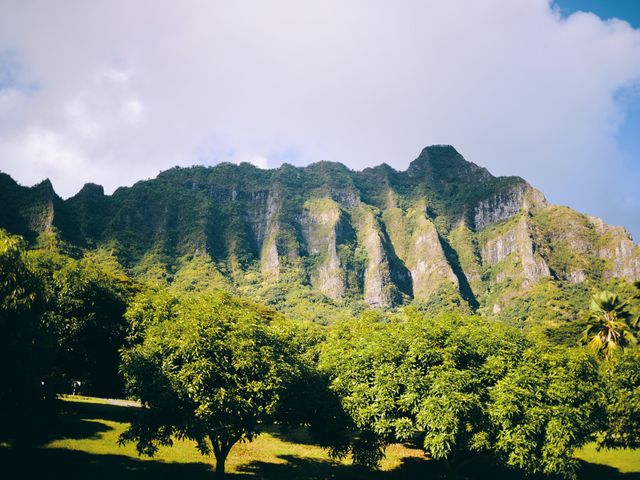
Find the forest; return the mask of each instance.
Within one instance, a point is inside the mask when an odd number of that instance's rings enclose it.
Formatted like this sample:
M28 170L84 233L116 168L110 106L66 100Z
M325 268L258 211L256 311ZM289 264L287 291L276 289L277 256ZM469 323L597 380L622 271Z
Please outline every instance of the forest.
M392 309L363 308L356 314L346 310L326 325L285 315L263 303L207 285L197 290L180 284L168 286L130 276L112 257L76 250L53 233L44 233L30 247L20 236L0 232L0 315L1 341L0 441L17 449L32 449L60 413L60 394L74 394L139 400L141 407L117 442L134 445L140 454L150 456L182 439L192 440L202 455L208 455L218 476L224 475L227 458L236 445L250 442L274 426L285 432L303 427L331 458L346 459L366 469L377 469L390 445L405 444L421 449L425 458L438 463L447 478L464 478L475 461L487 462L524 475L576 478L579 465L574 452L589 443L603 449L640 448L640 349L637 345L640 289L622 281L608 283L607 289L583 286L566 302L583 302L573 317L551 328L546 320L536 329L513 318L487 318L444 298L440 304L411 304ZM532 317L537 308L549 317L561 302L557 292L542 283L525 301Z

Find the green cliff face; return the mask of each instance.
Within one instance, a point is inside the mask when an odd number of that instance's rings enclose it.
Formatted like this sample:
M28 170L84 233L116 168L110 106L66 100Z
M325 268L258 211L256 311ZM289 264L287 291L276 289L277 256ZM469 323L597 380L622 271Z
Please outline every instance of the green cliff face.
M383 165L357 172L337 163L321 162L301 168L285 164L278 169L262 170L248 164L221 164L214 167L175 168L161 173L157 178L119 189L108 197L98 185L88 184L74 197L62 201L47 180L31 188L19 186L8 176L0 173L0 227L34 242L41 232L53 232L79 252L110 252L131 275L184 289L229 288L284 308L295 309L304 301L309 309L326 312L346 306L356 311L367 306L390 307L415 302L422 305L451 299L497 316L519 296L549 282L561 289L567 285L594 284L615 279L640 280L640 249L623 229L563 207L548 205L543 195L518 177L494 177L485 169L465 160L452 146L427 147L405 172Z

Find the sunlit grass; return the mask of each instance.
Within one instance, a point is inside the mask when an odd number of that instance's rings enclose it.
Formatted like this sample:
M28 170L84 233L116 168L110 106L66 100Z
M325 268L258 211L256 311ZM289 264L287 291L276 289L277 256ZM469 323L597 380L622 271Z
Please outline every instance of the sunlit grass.
M589 444L576 453L576 457L591 463L610 466L618 470L623 473L635 473L640 472L640 450L621 449L611 450L597 450L595 444Z
M175 440L173 447L161 447L153 459L143 456L139 457L134 444L118 445L118 437L127 427L128 423L98 418L81 418L81 420L95 425L97 433L87 438L73 438L57 439L46 444L44 448L76 450L92 454L109 455L126 455L141 459L175 463L202 463L212 466L213 458L201 455L191 440ZM351 465L350 459L331 459L326 450L316 445L311 444L306 434L302 431L294 432L285 439L274 430L260 434L253 442L239 443L233 447L226 464L228 473L242 472L242 467L257 462L280 464L288 463L286 457L296 456L311 460L334 463L338 465ZM408 448L402 445L394 444L387 449L386 456L381 465L382 471L396 469L405 458L425 458L421 450ZM113 405L113 401L89 397L65 396L61 399L67 402Z
M197 480L213 477L212 457L202 456L191 441L175 441L173 447L162 447L154 458L139 457L133 444L118 446L119 435L126 429L136 404L126 401L99 399L88 397L63 397L63 411L41 448L19 452L6 445L0 445L0 461L4 466L2 473L16 471L18 476L9 475L2 478L57 478L62 474L70 480L90 478L98 479L136 480L170 478L186 478ZM227 462L227 471L232 478L250 478L276 480L297 479L322 480L326 479L345 480L440 478L442 471L435 462L427 461L421 450L393 444L387 450L379 472L369 472L352 466L349 459L331 459L325 449L313 444L306 431L302 430L283 436L277 429L270 429L251 442L238 444L232 450ZM579 480L614 479L634 480L640 478L640 451L620 450L598 451L590 444L578 452L577 457L586 462L579 474ZM468 473L475 479L521 479L517 473L504 470L482 471L487 465L477 461Z

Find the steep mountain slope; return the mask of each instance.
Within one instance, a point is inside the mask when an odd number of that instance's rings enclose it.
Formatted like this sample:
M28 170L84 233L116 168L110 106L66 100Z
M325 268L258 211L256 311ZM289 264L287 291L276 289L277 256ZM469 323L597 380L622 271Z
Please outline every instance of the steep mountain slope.
M251 293L278 284L281 297L297 288L330 302L383 307L428 300L445 292L455 292L473 308L480 306L496 314L513 298L545 279L564 284L620 278L631 281L640 280L640 249L622 228L608 226L598 219L561 207L548 205L543 195L518 177L493 177L487 170L465 160L452 146L426 147L404 172L384 165L355 172L338 163L320 162L301 168L286 164L275 170L261 170L249 164L221 164L214 167L175 168L161 173L156 179L140 182L106 196L100 186L89 184L69 200L60 200L47 180L29 189L18 185L8 176L0 173L0 226L33 242L41 232L55 230L63 240L84 250L107 249L134 275L163 281L188 283L192 289L204 285L223 285Z

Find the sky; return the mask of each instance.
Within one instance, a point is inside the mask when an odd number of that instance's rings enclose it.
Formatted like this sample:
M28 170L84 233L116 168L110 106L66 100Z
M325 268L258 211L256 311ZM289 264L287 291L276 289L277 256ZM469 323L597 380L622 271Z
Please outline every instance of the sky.
M468 159L499 175L520 175L545 194L551 202L604 218L609 224L622 225L640 240L640 4L634 0L313 0L189 0L174 2L158 0L66 1L0 0L0 168L25 186L49 178L62 198L72 196L87 182L102 184L108 193L174 166L248 161L262 168L274 168L285 162L302 165L321 160L337 161L358 170L384 162L403 171L427 144L451 144Z

